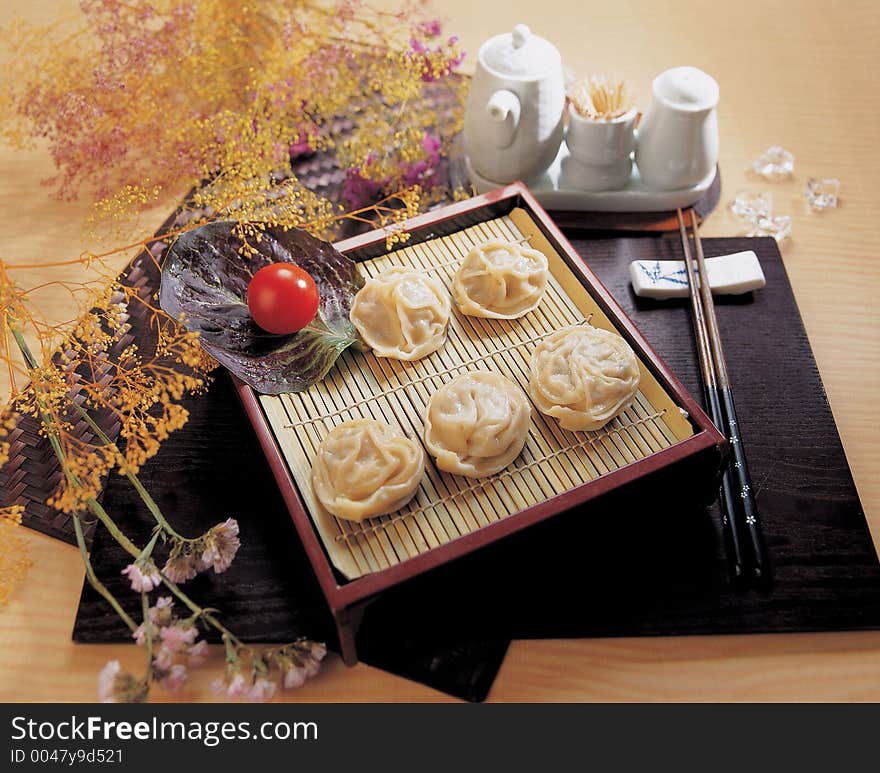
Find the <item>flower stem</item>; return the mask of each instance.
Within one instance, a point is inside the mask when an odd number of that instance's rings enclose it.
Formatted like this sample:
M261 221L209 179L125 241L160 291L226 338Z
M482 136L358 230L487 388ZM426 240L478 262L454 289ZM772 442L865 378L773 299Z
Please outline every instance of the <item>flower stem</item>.
M153 652L152 625L149 619L149 602L147 594L141 591L141 600L147 659L147 667L144 680L145 684L149 685L153 674Z
M141 554L140 559L142 560L149 559L156 544L159 537L159 532L160 531L156 530L149 542L144 548Z
M85 500L88 507L107 529L113 538L135 559L139 558L143 551L124 534L115 523L100 503L91 497Z
M163 583L174 596L178 598L189 610L206 621L219 632L229 636L240 648L245 646L213 615L195 602L172 581L160 572ZM125 536L102 506L95 500L91 498L87 500L88 506L119 544L135 559L139 558L143 551L135 544Z
M39 367L38 363L26 342L22 334L14 324L11 319L7 316L7 324L24 358L29 370L34 370Z
M130 629L133 632L137 627L132 618L126 613L113 595L97 577L90 561L79 514L73 513L74 528L78 547L85 567L87 578L92 586L111 606ZM69 469L57 432L48 430L48 438L51 446L65 474L73 485L79 486L79 480ZM7 323L30 370L36 370L38 364L20 331L7 319ZM40 409L40 418L45 428L52 427L51 422L45 411L44 403L38 398ZM88 503L93 502L100 507L95 500L89 499Z
M240 647L247 647L236 637L212 614L193 601L179 586L160 572L163 583L189 610L206 621L220 633L228 636ZM125 536L102 506L94 498L90 498L86 501L90 508L114 538L130 555L136 559L141 555L142 550Z
M221 623L214 615L197 604L172 581L161 574L163 583L192 613L202 618L238 649L252 649L244 644ZM74 515L74 523L78 541L88 577L93 586L110 604L133 632L137 627L130 616L126 614L107 588L97 579L88 557L78 516ZM136 560L144 552L124 534L99 502L90 496L85 502L91 512L98 518L118 544ZM70 468L56 431L49 429L53 424L43 408L43 403L38 399L41 407L40 414L41 421L46 428L49 441L66 477L74 487L79 488L82 484ZM39 366L20 332L7 318L7 323L30 370L36 370ZM110 442L106 435L83 409L71 400L73 405L94 431ZM144 495L159 513L158 508L137 480ZM145 618L145 629L149 629L148 618Z
M162 575L163 584L195 615L203 619L213 627L224 637L228 637L230 641L234 643L237 648L251 649L242 642L230 631L209 611L200 606L193 601L181 590L177 584Z
M196 540L184 537L178 533L164 517L158 505L144 487L136 474L131 471L126 465L122 465L122 470L158 524L172 537L183 542L192 542ZM72 401L74 409L105 445L112 446L116 445L112 441L84 408Z
M96 576L88 554L79 516L74 514L73 519L77 542L86 571L89 582L92 586L110 605L132 632L136 630L137 626L132 618L126 613L113 595Z

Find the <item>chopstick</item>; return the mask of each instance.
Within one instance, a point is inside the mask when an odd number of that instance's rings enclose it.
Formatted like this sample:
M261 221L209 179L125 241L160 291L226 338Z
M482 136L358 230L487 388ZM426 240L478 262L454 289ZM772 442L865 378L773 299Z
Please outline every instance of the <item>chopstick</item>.
M724 425L710 342L702 304L698 288L682 211L678 208L677 212L687 277L695 335L706 403L710 417L715 425L723 432ZM735 583L741 582L744 577L744 560L738 532L735 525L736 512L729 467L725 467L722 473L719 505L721 510L723 528L731 576Z
M705 260L694 211L689 212L696 256L697 271L695 272L682 210L678 208L677 213L688 281L695 331L706 400L712 420L727 437L730 444L733 461L732 469L728 466L722 473L720 505L732 576L735 582L747 577L760 582L768 581L768 568L759 515L750 478L726 362L715 312L713 296L708 281L703 281L707 274ZM741 537L743 533L749 551L746 559Z

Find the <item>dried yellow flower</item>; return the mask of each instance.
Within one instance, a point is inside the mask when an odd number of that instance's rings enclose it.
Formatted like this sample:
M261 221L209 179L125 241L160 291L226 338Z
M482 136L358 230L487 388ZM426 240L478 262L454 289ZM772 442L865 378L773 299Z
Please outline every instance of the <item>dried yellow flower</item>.
M41 419L43 433L59 445L68 467L50 503L67 513L79 512L110 471L136 472L189 417L181 399L205 388L215 363L202 350L196 337L132 290L117 283L110 257L171 239L214 218L234 219L247 249L266 227L301 227L325 238L344 218L386 227L389 246L409 238L400 224L446 193L432 176L461 124L464 84L449 83L458 96L458 106L438 112L420 105L427 84L443 80L462 59L455 38L442 38L439 23L427 17L418 3L408 3L398 11L384 11L347 0L325 3L302 0L167 0L161 2L90 0L81 4L82 22L76 30L20 26L4 40L12 50L9 93L0 98L0 138L21 146L37 136L46 139L59 173L51 182L60 196L75 197L83 185L100 192L87 226L92 243L125 239L125 244L35 266L0 261L0 361L13 385L29 380L0 416L15 411ZM82 266L80 282L60 282L87 312L74 322L54 326L44 322L33 288L20 288L13 279L16 269ZM333 148L346 172L346 208L305 187L293 172L292 155ZM178 199L193 190L174 228L158 237L138 233L138 217L143 209ZM133 344L120 351L132 304L146 305L157 342L152 351ZM82 420L71 400L94 417L112 417L120 429L118 447L73 431ZM39 342L31 361L23 357L12 331ZM9 451L0 434L0 464ZM341 115L356 118L356 126L338 120Z

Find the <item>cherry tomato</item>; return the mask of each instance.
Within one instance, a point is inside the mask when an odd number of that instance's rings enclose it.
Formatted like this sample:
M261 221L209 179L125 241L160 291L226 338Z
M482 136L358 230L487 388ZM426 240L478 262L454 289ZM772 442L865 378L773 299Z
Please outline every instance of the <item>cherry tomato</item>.
M264 267L255 274L247 288L247 303L252 317L258 326L269 332L276 334L288 334L298 331L307 325L315 316L319 303L318 291L314 281L309 274L297 266L289 263L275 263Z

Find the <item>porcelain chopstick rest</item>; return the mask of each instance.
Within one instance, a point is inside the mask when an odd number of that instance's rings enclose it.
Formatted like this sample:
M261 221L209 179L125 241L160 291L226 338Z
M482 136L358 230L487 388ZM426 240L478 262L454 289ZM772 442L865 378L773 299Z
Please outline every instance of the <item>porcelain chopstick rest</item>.
M714 295L736 295L762 288L767 284L756 254L751 250L735 253L706 259L705 263L710 284ZM685 265L683 261L638 260L630 263L630 278L636 295L658 299L679 298L688 297L688 285Z

